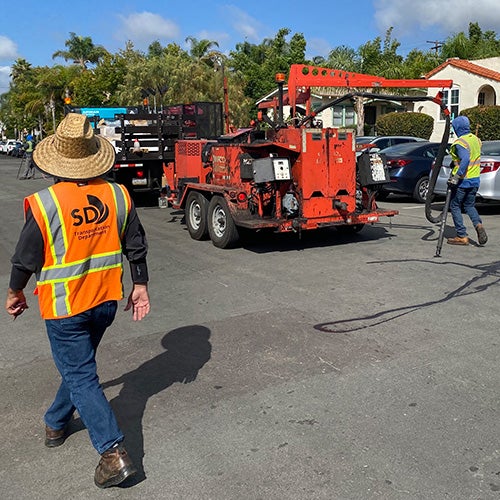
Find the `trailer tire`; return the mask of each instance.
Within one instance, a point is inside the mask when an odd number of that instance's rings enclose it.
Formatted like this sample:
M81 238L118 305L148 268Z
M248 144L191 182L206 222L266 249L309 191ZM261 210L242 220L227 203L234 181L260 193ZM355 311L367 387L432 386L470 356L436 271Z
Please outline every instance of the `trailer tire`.
M214 246L224 249L234 247L239 239L239 233L229 209L226 200L221 196L214 196L210 201L208 207L208 231L211 239Z
M208 207L208 200L203 194L192 190L187 196L185 208L185 216L187 229L192 239L200 241L208 238L208 223L207 219Z

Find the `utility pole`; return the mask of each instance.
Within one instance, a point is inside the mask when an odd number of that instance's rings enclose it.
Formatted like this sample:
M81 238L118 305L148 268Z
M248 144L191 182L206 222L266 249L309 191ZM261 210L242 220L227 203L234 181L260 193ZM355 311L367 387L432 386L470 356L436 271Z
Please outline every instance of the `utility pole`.
M434 46L431 50L434 50L436 55L438 55L439 51L439 50L443 45L444 42L438 41L426 41L426 43L430 43L435 45Z

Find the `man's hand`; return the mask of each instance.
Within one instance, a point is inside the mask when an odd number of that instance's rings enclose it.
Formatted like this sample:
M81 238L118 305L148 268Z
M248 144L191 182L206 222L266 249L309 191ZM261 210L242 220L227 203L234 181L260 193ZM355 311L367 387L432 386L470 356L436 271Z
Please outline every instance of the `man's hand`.
M9 287L7 294L7 298L5 307L8 313L13 316L14 320L28 308L25 296L22 290L14 290Z
M147 284L134 284L133 289L128 298L127 304L124 310L127 311L132 308L133 310L133 320L138 321L142 320L150 311L150 302L147 288Z
M461 177L459 175L455 174L455 175L450 176L447 182L450 186L454 186L458 185L458 184L461 179Z

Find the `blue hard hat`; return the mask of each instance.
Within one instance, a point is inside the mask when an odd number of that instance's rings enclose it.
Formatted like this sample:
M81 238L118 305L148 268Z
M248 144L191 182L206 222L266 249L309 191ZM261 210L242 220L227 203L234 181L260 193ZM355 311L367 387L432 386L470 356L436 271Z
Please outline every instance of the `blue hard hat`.
M30 134L29 134L26 139L29 141L33 140L33 136Z

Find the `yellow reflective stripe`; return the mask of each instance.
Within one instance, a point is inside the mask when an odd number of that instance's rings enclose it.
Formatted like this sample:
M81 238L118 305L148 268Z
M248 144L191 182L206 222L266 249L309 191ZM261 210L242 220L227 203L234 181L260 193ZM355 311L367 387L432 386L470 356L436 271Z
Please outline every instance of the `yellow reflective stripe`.
M129 200L128 193L125 192L125 188L120 185L119 186L119 187L122 192L123 200L124 200L125 214L124 214L122 227L120 233L120 237L123 237L128 220L128 216L130 211L130 205Z
M71 307L69 299L69 295L68 282L64 283L55 283L51 284L52 296L52 302L53 316L57 317L69 315L71 314Z
M115 204L118 224L119 229L120 239L123 237L128 219L128 215L130 211L130 206L128 194L123 187L119 184L109 183L111 188ZM121 199L119 200L117 195L119 191L120 193Z
M52 265L43 267L39 275L38 283L42 284L46 284L65 281L75 279L84 276L89 273L121 266L122 262L121 249L119 250L91 256L90 257L69 263Z
M48 243L52 258L54 262L58 262L55 250L52 233L48 216L44 205L40 197L40 193L35 193L34 196L36 200L42 216L45 226L45 232L48 239Z
M61 262L64 262L65 260L66 249L68 248L68 243L67 238L66 227L61 208L59 201L54 192L53 186L48 188L48 189L53 199L58 215L61 228L61 232L63 240L63 245L65 250L63 254L60 256Z
M50 286L51 292L51 300L53 315L55 317L66 316L72 313L69 288L69 283L74 280L77 280L87 275L112 269L121 268L121 261L118 263L105 266L92 268L79 275L75 275L64 278L61 277L43 281L37 281L38 285L46 285Z

